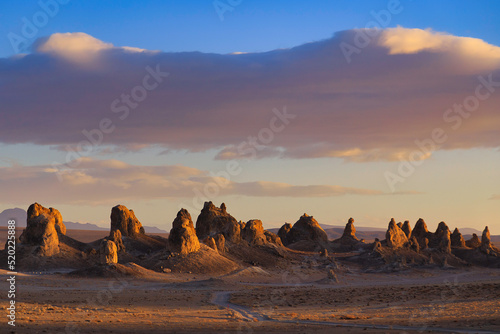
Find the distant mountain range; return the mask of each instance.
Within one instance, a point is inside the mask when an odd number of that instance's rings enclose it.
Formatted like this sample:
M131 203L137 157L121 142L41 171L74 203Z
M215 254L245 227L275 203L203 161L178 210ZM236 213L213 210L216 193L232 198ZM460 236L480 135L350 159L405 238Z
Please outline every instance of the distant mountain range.
M1 212L0 215L0 226L3 227L7 227L8 223L8 221L14 219L16 222L16 226L19 227L26 227L27 213L25 210L18 208L14 208L12 209L7 209Z
M26 227L27 215L26 210L19 208L14 208L12 209L6 209L0 213L0 227L7 227L8 221L12 219L16 220L16 227ZM98 225L87 223L69 222L63 221L67 229L78 230L91 230L100 231L109 230L109 228L100 227ZM157 233L168 233L167 231L160 229L156 227L144 226L146 233L156 234Z

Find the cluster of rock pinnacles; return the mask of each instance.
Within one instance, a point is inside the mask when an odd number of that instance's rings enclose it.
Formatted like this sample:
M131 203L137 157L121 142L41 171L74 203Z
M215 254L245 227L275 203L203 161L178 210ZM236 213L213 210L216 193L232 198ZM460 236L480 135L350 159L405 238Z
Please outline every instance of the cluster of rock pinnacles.
M224 203L218 208L211 202L206 202L197 219L195 226L188 211L182 208L175 217L168 239L168 249L171 253L184 255L196 252L200 249L200 241L222 255L226 251L226 242L236 244L245 242L252 246L263 245L269 243L279 246L286 246L305 240L316 243L323 252L330 248L327 234L313 217L305 214L293 225L286 223L280 228L277 235L264 229L261 220L251 220L246 223L237 220L228 213ZM488 227L484 229L481 239L475 234L470 240L465 241L457 227L452 233L444 222L440 222L435 232L429 232L423 219L419 219L412 230L409 221L397 223L391 218L384 242L376 240L373 244L374 251L383 247L391 249L407 248L418 252L427 248L431 248L444 253L450 253L452 247L476 248L486 253L492 252L493 248ZM59 239L66 234L66 229L59 211L53 208L48 209L35 202L29 208L27 214L27 226L20 237L21 244L38 246L36 251L39 256L51 256L59 253ZM127 251L122 238L138 239L145 235L144 229L132 210L118 204L111 211L111 228L109 236L101 241L98 251L101 264L117 264L120 252ZM365 242L356 238L356 230L354 226L354 220L350 218L341 237L331 242L340 247L351 248Z

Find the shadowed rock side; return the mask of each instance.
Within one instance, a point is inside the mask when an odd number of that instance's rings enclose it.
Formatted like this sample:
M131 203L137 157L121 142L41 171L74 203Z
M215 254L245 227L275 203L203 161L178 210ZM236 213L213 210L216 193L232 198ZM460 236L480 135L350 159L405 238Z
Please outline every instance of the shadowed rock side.
M344 238L351 238L355 240L359 240L358 239L355 234L356 232L356 230L354 226L354 219L351 217L348 221L348 223L347 223L342 236Z
M425 222L422 218L419 218L419 219L415 225L415 226L411 233L411 236L416 238L417 241L419 245L420 249L425 249L428 247L429 241L429 237L430 233L427 228L427 226Z
M318 251L329 247L327 234L313 217L304 213L296 223L291 228L286 224L282 227L278 233L284 245L294 248L304 250L314 250ZM302 242L303 243L294 246L292 245Z
M241 241L241 226L236 219L227 212L224 202L219 209L211 202L205 202L204 206L196 222L196 233L199 239L205 239L206 237L221 233L225 236L225 240L237 243Z
M110 237L114 230L119 230L123 236L131 237L132 238L137 236L141 234L144 235L145 233L144 229L132 210L129 209L122 205L118 205L113 207L111 213L111 230Z
M225 239L223 234L219 233L213 237L213 238L217 247L218 252L221 254L225 253L226 249L225 244Z
M409 249L414 251L414 252L418 253L420 252L420 248L419 244L417 240L413 235L408 241L408 245Z
M218 252L217 244L216 243L214 238L209 236L210 237L205 238L202 242L209 247Z
M196 233L198 237L206 245L213 250L217 249L218 254L229 260L233 261L242 265L251 264L274 267L285 258L285 251L282 246L281 239L273 233L264 230L261 220L251 220L246 223L237 220L228 213L224 202L219 209L211 202L206 202L196 222ZM174 256L169 260L174 262Z
M292 226L290 223L286 223L279 229L278 234L278 236L281 240L282 242L285 246L290 244L293 242L293 238L291 233L289 232L292 230Z
M108 240L110 240L114 242L117 248L118 252L126 250L125 249L125 248L120 230L116 229L118 230L112 230L110 233L110 237L109 235Z
M59 253L59 238L58 234L63 235L66 233L66 228L62 221L62 217L59 211L53 208L48 209L35 202L28 208L27 217L27 226L20 237L21 243L38 247L36 251L39 256L50 256Z
M411 234L412 230L410 224L411 223L407 220L403 223L402 229L408 239L412 238L411 237Z
M481 242L477 235L478 234L473 233L471 239L470 239L466 241L466 246L470 248L478 248L481 246Z
M451 246L454 247L466 247L465 241L463 237L458 228L455 228L455 229L451 235Z
M333 249L340 251L352 251L357 249L361 246L366 245L355 236L356 230L354 224L354 219L350 218L344 229L342 237L333 241L332 244Z
M480 250L485 253L488 254L496 256L500 256L500 251L498 248L494 247L492 243L491 242L491 237L488 226L486 226L482 234Z
M283 246L283 244L279 236L272 232L265 230L264 229L264 234L266 238L267 242L275 244L279 246Z
M169 242L169 249L172 253L187 254L191 253L196 252L200 249L200 244L197 236L195 231L193 222L189 213L186 209L181 209L178 213L172 224L173 226L170 232L168 240Z
M158 236L150 236L146 235L141 223L135 215L133 210L130 210L122 205L118 205L112 208L110 217L111 221L110 235L106 239L115 242L118 250L121 254L120 258L120 262L126 263L131 261L136 262L138 261L137 257L140 257L153 251L157 251L166 247L167 241L166 239ZM99 247L99 243L93 245L97 250Z
M440 251L447 253L451 253L451 235L450 231L448 227L444 222L440 222L437 228L435 233L431 236L430 246L434 248L436 248Z

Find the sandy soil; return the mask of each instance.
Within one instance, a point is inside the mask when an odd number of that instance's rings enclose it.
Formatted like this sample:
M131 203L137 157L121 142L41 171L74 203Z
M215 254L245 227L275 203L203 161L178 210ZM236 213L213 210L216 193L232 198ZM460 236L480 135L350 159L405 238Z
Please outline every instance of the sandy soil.
M254 269L215 278L189 274L159 274L146 278L127 278L119 277L104 279L73 277L63 274L49 274L43 275L17 274L17 320L16 333L194 333L232 332L237 333L348 333L412 333L433 331L477 333L500 332L500 271L491 269L445 270L417 270L388 274L362 274L354 270L339 275L339 283L330 282L318 273L312 274L306 270L289 272ZM7 291L6 272L1 270L0 291ZM4 318L1 333L7 333L13 330L7 326ZM2 299L0 309L7 314L7 301Z

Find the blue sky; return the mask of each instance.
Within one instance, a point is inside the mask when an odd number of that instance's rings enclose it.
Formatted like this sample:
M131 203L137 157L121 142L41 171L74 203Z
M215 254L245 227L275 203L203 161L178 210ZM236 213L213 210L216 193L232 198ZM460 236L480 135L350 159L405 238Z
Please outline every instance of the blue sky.
M102 40L118 45L130 45L151 50L174 51L196 51L220 53L228 53L237 51L258 52L291 47L313 41L329 38L336 31L363 27L373 19L371 12L379 12L387 8L388 1L285 1L242 0L232 11L224 12L224 21L220 20L212 1L132 1L124 0L119 2L90 0L86 1L70 0L67 4L61 5L58 14L39 30L35 37L47 36L57 32L84 32ZM500 8L498 1L484 1L473 3L466 1L417 1L401 0L402 12L391 17L389 27L401 26L415 28L432 28L437 31L444 31L460 36L476 37L496 45L500 44L500 22L498 15ZM41 8L38 1L28 0L20 2L3 2L0 6L0 32L3 37L0 42L0 56L13 55L13 49L6 35L10 32L19 34L23 25L23 16L32 21L33 17ZM51 3L45 0L41 3Z
M285 221L293 223L306 211L324 224L344 224L351 215L362 226L385 226L393 216L397 221L425 219L432 229L443 219L452 226L481 228L489 224L493 234L500 234L499 190L500 155L498 105L500 92L495 91L455 130L444 119L445 111L474 93L479 77L486 78L500 69L500 1L437 1L279 1L219 0L232 8L220 16L212 1L71 1L58 5L57 13L26 37L22 29L43 17L43 7L52 8L56 0L28 1L0 4L0 187L11 190L0 198L0 210L12 207L26 207L34 201L60 209L65 220L96 223L107 227L111 206L123 203L134 210L141 222L168 230L178 208L187 207L195 218L201 206L192 203L196 192L214 181L212 175L225 171L237 145L267 127L274 116L273 110L285 108L298 116L251 160L236 158L242 170L230 178L231 184L208 199L227 203L229 212L240 220L262 219L266 227L278 227ZM171 73L123 123L110 110L110 102L142 82L146 67L161 66ZM82 139L82 133L109 116L118 130L104 137L104 143L67 170L62 183L53 174L52 163L65 161L69 150ZM388 186L387 172L397 173L416 147L413 141L427 139L436 127L444 129L448 138L440 149L432 152L394 189ZM392 5L397 8L368 47L353 55L352 63L346 62L339 47L343 41L352 44L357 29L375 23ZM31 43L38 39L38 44L18 55L10 41L16 35ZM252 54L228 55L235 52Z

